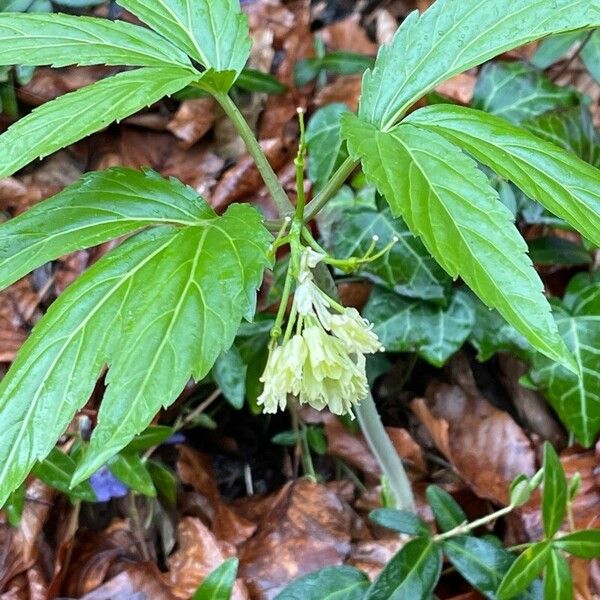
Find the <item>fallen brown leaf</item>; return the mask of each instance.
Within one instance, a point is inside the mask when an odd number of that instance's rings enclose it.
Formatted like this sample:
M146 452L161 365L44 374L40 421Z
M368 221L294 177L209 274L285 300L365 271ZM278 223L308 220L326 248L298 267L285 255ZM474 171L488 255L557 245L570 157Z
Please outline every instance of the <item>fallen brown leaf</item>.
M182 148L189 148L202 138L213 126L215 119L215 101L211 98L200 98L183 101L174 117L167 126L167 129L173 133L182 143Z

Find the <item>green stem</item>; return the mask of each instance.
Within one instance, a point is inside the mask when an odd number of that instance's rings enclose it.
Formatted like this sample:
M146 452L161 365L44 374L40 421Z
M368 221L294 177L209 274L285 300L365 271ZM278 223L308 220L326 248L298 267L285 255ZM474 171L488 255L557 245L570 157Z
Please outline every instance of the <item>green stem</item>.
M234 125L240 136L244 142L248 151L254 160L257 167L264 181L281 216L290 215L294 213L294 208L286 194L276 174L268 161L255 136L244 117L230 97L226 94L216 94L215 98Z
M401 460L384 428L377 410L371 392L355 410L363 433L384 474L387 478L396 503L396 508L414 513L416 509L415 501L410 482Z
M467 522L460 525L446 532L434 536L433 540L437 542L453 537L466 534L477 528L508 514L514 510L515 506L511 504L510 505L486 516L469 523Z
M338 191L356 167L358 162L351 158L347 158L333 175L326 185L312 201L308 204L305 215L305 221L309 223L327 203Z

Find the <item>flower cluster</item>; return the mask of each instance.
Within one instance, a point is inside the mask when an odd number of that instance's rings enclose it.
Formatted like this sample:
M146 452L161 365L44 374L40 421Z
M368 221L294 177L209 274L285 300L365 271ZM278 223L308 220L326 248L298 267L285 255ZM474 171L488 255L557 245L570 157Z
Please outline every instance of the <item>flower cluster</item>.
M274 413L286 407L288 395L296 397L300 404L308 404L318 410L328 407L334 414L352 414L352 407L368 395L368 385L365 370L365 355L384 350L369 323L353 308L343 308L326 295L315 283L312 270L324 257L308 248L302 254L297 286L288 327L282 343L271 348L266 367L261 379L264 384L264 390L258 400L265 413Z

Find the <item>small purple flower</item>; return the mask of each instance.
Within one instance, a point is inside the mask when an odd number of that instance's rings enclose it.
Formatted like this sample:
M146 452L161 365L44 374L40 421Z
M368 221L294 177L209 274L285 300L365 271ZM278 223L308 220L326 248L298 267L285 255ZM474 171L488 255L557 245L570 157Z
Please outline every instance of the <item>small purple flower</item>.
M183 433L179 432L176 432L163 442L164 445L172 445L181 444L185 443L186 439L186 437Z
M107 466L103 466L95 473L91 476L90 481L92 487L96 495L98 502L107 502L113 498L121 498L126 496L128 492L128 487L111 473Z

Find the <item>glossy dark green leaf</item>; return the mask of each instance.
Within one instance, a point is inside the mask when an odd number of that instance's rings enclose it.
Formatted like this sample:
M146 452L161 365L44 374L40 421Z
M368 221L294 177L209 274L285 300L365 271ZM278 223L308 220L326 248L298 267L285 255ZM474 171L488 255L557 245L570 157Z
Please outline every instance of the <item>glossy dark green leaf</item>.
M364 600L366 590L369 586L369 580L366 574L351 566L350 565L327 567L319 571L298 578L276 596L274 600Z
M485 362L497 353L505 352L514 354L523 360L529 360L534 353L530 345L524 337L519 333L496 311L487 307L473 294L469 291L470 300L475 313L475 323L469 336L468 340L477 351L477 357L479 361Z
M510 553L500 546L491 543L483 539L470 536L458 536L446 540L443 545L444 552L457 571L473 586L491 600L497 600L496 592L502 580L515 560L515 556ZM517 596L522 600L529 597L529 593L525 591Z
M497 591L497 600L508 600L513 598L527 589L540 574L548 562L552 551L552 543L548 541L535 544L527 548L513 563L509 570L505 575L500 586Z
M415 11L405 19L391 43L382 47L379 51L375 67L365 74L359 112L361 118L385 130L391 128L410 106L446 79L484 62L511 49L547 36L588 27L600 27L600 0L481 0L475 3L452 0L437 0L426 12L420 15Z
M442 551L430 538L417 538L407 543L388 563L369 589L364 600L404 600L409 598L413 600L429 600L441 574L442 564Z
M229 558L207 576L194 594L191 600L229 600L232 596L239 563L238 558Z
M42 158L103 128L111 123L125 118L139 110L183 88L198 77L197 73L181 68L142 67L131 71L122 72L60 97L44 104L16 122L0 137L0 178L9 176L36 158Z
M2 508L8 520L9 524L13 527L18 527L21 522L25 501L25 483L17 488L14 492L11 493L8 499Z
M375 287L362 314L374 325L374 331L388 352L415 352L421 357L436 366L442 366L461 347L468 337L474 324L474 313L468 298L465 293L459 290L453 293L449 305L445 308L435 304L402 297L381 287Z
M545 69L549 67L566 54L576 43L581 41L586 36L586 32L580 32L576 31L550 37L542 41L536 50L531 60L532 64L540 69Z
M553 543L555 548L559 549L579 558L590 559L596 558L600 556L600 529L590 529L571 533L557 539Z
M249 35L247 18L241 10L239 0L154 0L150 3L144 0L120 0L120 5L134 14L141 20L200 63L207 69L219 72L232 71L238 74L244 67L250 51L251 43Z
M92 502L96 502L96 496L89 482L83 482L74 487L71 487L71 480L76 468L76 463L72 458L54 447L44 460L34 465L32 469L32 473L46 484L74 499Z
M82 179L51 198L41 202L19 216L0 225L0 288L4 288L36 268L67 253L97 245L112 239L151 225L169 224L178 225L196 225L215 217L215 213L194 190L175 179L165 179L150 171L144 172L126 168L117 168L86 174Z
M324 432L323 427L317 426L309 426L306 430L306 436L308 444L311 450L318 454L322 455L326 454L328 446L328 442Z
M452 497L449 493L436 485L429 485L426 490L427 500L435 517L437 523L441 531L446 532L467 522L468 520L466 515L460 506Z
M150 448L160 445L173 435L174 431L173 427L157 425L149 427L139 434L124 448L123 452L130 453L142 452Z
M445 303L451 283L451 279L425 249L421 241L412 234L403 220L394 218L389 208L380 211L368 206L353 206L344 211L332 225L330 249L336 257L344 258L364 256L373 244L373 236L376 236L375 251L380 251L388 246L395 236L398 240L384 256L361 267L358 272L375 282L383 285L402 295Z
M537 238L528 242L529 253L534 264L539 265L545 265L582 266L589 265L592 261L590 253L581 245L562 238L549 236L545 237Z
M409 121L421 128L434 131L462 148L478 160L514 183L528 196L536 200L555 215L564 219L591 241L600 245L600 187L597 183L600 176L600 171L572 154L500 118L467 108L439 105L430 107L411 115Z
M306 131L306 141L308 149L308 174L317 191L325 185L336 167L348 156L343 148L340 132L340 117L349 110L345 104L335 103L324 107L315 112L310 119Z
M72 65L117 65L160 67L171 66L192 68L189 58L166 39L147 29L121 21L88 17L79 17L61 14L0 14L0 65L20 64L33 66L50 65L56 67Z
M374 58L366 55L350 52L342 51L336 51L325 54L321 57L305 59L298 62L295 66L295 81L297 86L301 87L317 77L322 69L332 73L343 75L351 75L363 73L367 69L373 66L374 62Z
M576 90L559 86L555 84L537 69L526 63L516 62L495 62L487 65L483 68L477 82L472 102L473 108L481 110L515 123L540 115L548 111L558 108L565 108L580 105L580 96Z
M451 276L461 278L489 306L496 309L540 352L575 369L575 363L559 334L543 291L543 284L526 254L526 244L514 225L512 213L499 202L497 194L475 162L440 135L404 123L385 133L351 115L344 115L342 129L353 157L361 159L364 171L389 203L395 215L403 218L413 233L420 236L426 248Z
M567 482L562 465L556 452L549 442L545 442L544 447L543 478L543 496L542 511L545 534L547 538L552 538L559 529L564 519L567 507Z
M553 549L546 567L544 575L544 599L561 600L573 600L574 595L573 582L570 570L569 564L559 551Z
M378 525L387 529L413 536L429 536L431 531L425 522L413 513L394 509L384 508L372 510L369 514L369 519Z
M212 370L213 377L227 400L234 408L240 409L244 406L245 394L247 365L244 362L239 350L234 345L222 353L217 359Z
M110 461L108 465L110 472L132 490L146 496L152 497L156 497L156 490L149 472L144 462L138 455L132 454L119 454Z
M153 484L159 498L163 500L170 506L175 506L177 499L177 481L174 474L162 464L152 460L148 460L145 464L147 470L150 475Z
M243 69L235 83L236 87L247 91L271 94L281 94L286 92L287 88L275 76L252 69Z

